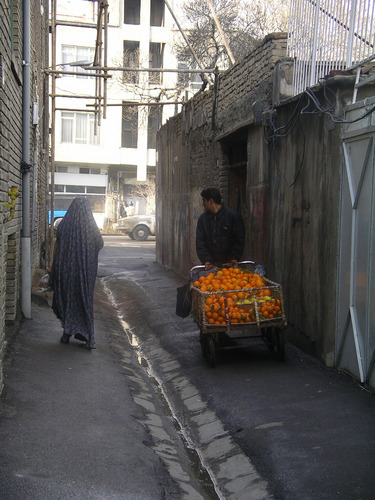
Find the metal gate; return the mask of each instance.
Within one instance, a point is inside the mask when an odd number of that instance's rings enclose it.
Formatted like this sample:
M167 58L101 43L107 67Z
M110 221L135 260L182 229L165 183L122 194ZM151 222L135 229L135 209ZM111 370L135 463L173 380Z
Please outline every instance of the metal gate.
M340 228L338 281L338 296L336 346L336 366L347 371L363 382L375 389L375 245L374 241L375 231L375 175L374 171L375 159L374 151L375 145L375 112L358 120L375 104L375 97L360 102L348 106L346 118L352 123L344 125L343 136L344 163L341 187Z

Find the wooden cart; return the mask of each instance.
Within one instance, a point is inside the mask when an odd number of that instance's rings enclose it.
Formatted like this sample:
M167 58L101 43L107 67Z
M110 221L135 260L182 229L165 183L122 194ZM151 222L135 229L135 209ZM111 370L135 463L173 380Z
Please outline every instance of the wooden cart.
M226 265L221 269L207 271L204 266L194 266L190 272L192 295L192 306L193 316L200 329L200 338L202 353L212 367L216 366L217 352L221 350L239 348L245 346L240 341L247 339L262 338L271 351L275 351L282 361L285 356L285 334L286 318L284 312L284 303L281 285L275 283L264 276L264 271L262 266L252 261L242 261L235 267L243 271L243 275L253 276L260 275L264 286L247 287L238 289L225 289L224 285L220 289L220 279L234 266ZM211 273L217 278L217 271L222 272L214 284L216 288L201 286Z

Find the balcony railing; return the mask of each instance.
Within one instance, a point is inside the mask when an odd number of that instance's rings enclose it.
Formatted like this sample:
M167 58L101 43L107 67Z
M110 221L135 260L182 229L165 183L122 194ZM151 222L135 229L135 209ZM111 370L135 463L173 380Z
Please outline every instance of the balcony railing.
M288 42L288 56L294 59L294 95L301 93L307 88L317 84L320 79L328 75L334 70L346 70L350 68L360 66L362 61L371 60L375 57L375 0L291 0Z

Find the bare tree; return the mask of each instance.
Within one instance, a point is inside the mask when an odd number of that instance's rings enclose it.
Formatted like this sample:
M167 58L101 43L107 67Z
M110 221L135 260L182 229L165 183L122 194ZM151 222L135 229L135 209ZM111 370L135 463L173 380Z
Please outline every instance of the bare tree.
M155 206L155 182L148 181L141 183L135 184L131 189L130 193L132 197L137 198L144 201L151 211L153 211Z
M121 72L114 72L113 76L108 85L111 87L120 89L124 95L131 96L131 100L135 102L154 103L171 100L178 100L185 90L184 84L179 81L172 87L166 87L159 82L161 73L155 72L150 72L147 77L140 77L141 73L129 70ZM136 68L140 68L139 59L139 48L133 51L125 50L123 57L119 56L115 56L112 61L113 65L119 67Z
M287 0L212 0L215 12L235 59L239 59L249 52L267 33L274 31L285 31L287 27L288 14L287 9ZM210 68L217 66L224 68L229 67L229 58L222 39L206 0L187 0L183 6L184 24L187 28L186 35L203 67ZM194 67L195 62L185 42L181 41L176 44L176 54L179 60L187 63L190 67Z

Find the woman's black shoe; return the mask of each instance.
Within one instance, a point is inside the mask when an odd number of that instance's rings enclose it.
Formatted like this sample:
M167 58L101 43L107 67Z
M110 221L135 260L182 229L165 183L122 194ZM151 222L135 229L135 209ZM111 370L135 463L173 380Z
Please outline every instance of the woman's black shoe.
M70 336L64 333L61 338L60 341L60 343L67 344L69 343L70 337Z
M78 340L83 342L87 342L87 340L82 334L78 333L74 335L74 338Z

